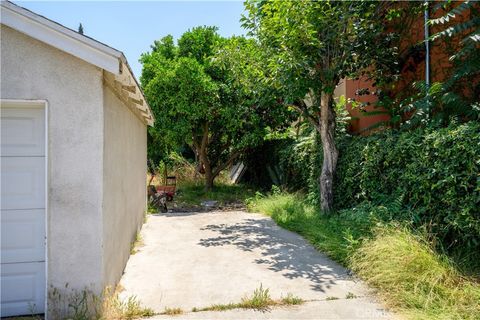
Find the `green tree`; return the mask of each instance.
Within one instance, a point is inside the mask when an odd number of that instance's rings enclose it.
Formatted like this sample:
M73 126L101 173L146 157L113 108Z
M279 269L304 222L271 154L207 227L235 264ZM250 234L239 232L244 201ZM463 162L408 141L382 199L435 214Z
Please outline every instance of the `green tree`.
M154 113L156 120L155 127L150 129L152 141L151 147L164 151L187 143L197 156L199 168L203 168L205 175L205 189L212 189L215 178L247 149L261 142L269 127L273 124L252 101L252 90L245 79L249 72L244 70L245 65L239 64L231 66L227 58L234 48L238 48L233 43L240 40L236 38L231 40L220 37L215 27L198 27L184 33L175 45L170 35L154 43L151 52L142 55L141 60L143 67L141 81L147 99ZM246 57L252 53L247 50L240 53Z
M337 163L338 153L334 138L335 130L334 91L340 80L348 76L370 75L380 81L385 81L394 77L396 69L392 61L396 54L396 48L390 45L394 35L385 32L382 22L382 15L387 11L383 3L362 1L265 1L247 0L245 4L248 13L243 19L244 25L261 43L269 67L268 76L272 86L282 92L284 105L295 109L314 126L320 135L323 149L323 163L319 181L321 209L325 212L331 211L333 202L333 178Z

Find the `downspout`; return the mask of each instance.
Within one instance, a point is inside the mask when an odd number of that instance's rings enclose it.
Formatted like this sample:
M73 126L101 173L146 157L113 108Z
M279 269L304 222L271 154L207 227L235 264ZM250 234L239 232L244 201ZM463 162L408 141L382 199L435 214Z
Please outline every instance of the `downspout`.
M425 47L426 51L425 62L425 85L426 93L425 91L426 97L426 114L429 118L431 110L431 106L429 94L430 86L430 52L429 29L429 4L428 0L425 1L424 20L424 29Z
M425 79L427 95L428 95L429 90L430 86L430 52L429 31L429 5L428 0L425 2L424 19L424 30L425 46L426 50L425 65Z

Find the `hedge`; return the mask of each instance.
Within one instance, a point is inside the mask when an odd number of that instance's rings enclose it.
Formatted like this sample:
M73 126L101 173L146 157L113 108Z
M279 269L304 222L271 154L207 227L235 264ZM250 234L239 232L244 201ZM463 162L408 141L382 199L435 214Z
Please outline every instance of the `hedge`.
M345 208L354 206L364 201L370 201L377 204L388 202L397 201L412 213L409 217L416 224L428 225L429 229L447 246L466 245L480 249L480 123L471 122L470 123L437 129L430 128L399 133L386 132L368 137L345 138L339 142L340 153L335 184L335 200L337 208Z
M402 132L386 131L366 137L344 135L338 139L339 158L334 185L334 202L337 210L352 208L366 202L393 207L402 207L391 211L398 215L391 218L410 222L415 226L427 226L428 230L448 248L467 246L480 252L480 124L475 121L459 125L452 125L446 128L428 128ZM269 148L270 152L278 154L266 157L279 162L283 170L286 187L292 189L302 189L309 194L309 199L317 204L318 194L317 179L322 161L322 154L319 139L313 136L297 140L282 141L275 143L282 148Z

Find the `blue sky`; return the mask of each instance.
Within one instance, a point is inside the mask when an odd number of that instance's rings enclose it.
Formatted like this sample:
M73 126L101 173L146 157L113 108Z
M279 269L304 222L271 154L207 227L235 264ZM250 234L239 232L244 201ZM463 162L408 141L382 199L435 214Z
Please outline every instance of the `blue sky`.
M108 45L124 52L137 78L141 75L141 64L137 61L142 53L150 50L150 46L154 41L168 34L172 34L176 39L189 28L201 25L216 25L223 36L240 35L245 33L239 20L243 11L243 1L137 1L108 1L104 2L92 1L75 2L65 1L13 1L17 4L73 29L77 30L79 23L83 25L85 34Z

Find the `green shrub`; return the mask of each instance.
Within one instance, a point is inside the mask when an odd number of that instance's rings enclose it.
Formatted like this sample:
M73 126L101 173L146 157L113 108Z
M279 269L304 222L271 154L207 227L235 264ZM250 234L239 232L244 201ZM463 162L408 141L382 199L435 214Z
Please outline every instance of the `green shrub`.
M337 211L355 207L365 202L380 206L389 206L391 219L411 222L416 227L427 227L433 239L435 239L451 252L467 249L475 255L469 259L480 261L480 181L480 123L472 121L461 125L452 125L446 128L429 128L403 132L393 131L385 131L367 137L361 136L343 136L338 139L339 157L334 186L334 200ZM281 164L286 189L291 191L300 190L305 192L310 203L317 206L319 197L317 180L322 162L321 144L314 135L309 134L302 138L270 142L276 143L278 148L271 146L266 161L257 162L257 171L267 171L259 163L269 163L276 161Z
M480 123L470 123L438 129L428 129L397 133L389 131L368 137L344 138L340 143L340 154L335 185L335 202L338 209L352 207L364 201L371 201L378 204L400 200L402 206L410 211L412 215L395 218L411 220L415 225L427 225L431 232L447 247L458 247L467 246L472 249L480 249Z
M321 168L322 160L322 150L319 137L314 130L308 130L295 139L291 137L274 139L266 141L259 147L249 152L243 159L248 169L245 177L251 184L269 191L272 185L281 184L283 188L292 191L302 191L306 193L318 187L318 176ZM309 197L312 203L316 203L317 192L312 192ZM279 175L278 179L272 179L271 175L272 167Z

